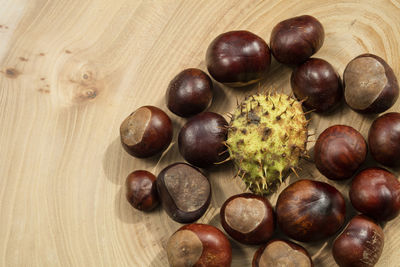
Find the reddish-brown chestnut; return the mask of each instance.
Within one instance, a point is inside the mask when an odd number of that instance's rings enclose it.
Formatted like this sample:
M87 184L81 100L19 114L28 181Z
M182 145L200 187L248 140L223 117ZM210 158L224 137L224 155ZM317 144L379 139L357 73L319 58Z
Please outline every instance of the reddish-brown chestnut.
M139 210L146 211L152 210L159 204L158 197L156 186L156 177L151 173L147 171L143 170L137 170L128 175L125 182L126 190L126 197L130 204L135 208Z
M169 110L175 114L182 117L190 117L204 111L209 105L213 96L213 85L209 76L204 72L198 69L192 68L184 70L173 78L168 87L166 94L166 100Z
M381 168L369 168L362 171L353 179L349 193L351 202L355 209L364 214L378 221L385 221L393 219L400 213L400 183L394 175L390 172Z
M131 155L135 157L142 158L153 156L165 150L169 145L172 139L173 129L171 120L165 112L158 108L153 106L144 106L139 108L126 118L122 123L120 127L120 134L121 142L125 150Z
M297 244L287 240L275 239L262 246L255 252L252 263L252 267L267 267L271 266L300 267L313 267L313 263L311 258L308 252L301 246Z
M209 206L211 197L211 186L207 177L197 169L185 163L175 163L168 166L161 171L157 179L157 186L158 194L164 209L169 216L174 220L181 223L190 223L195 221L203 215Z
M271 237L274 232L275 226L274 212L272 207L267 198L248 193L244 193L242 194L234 195L226 200L222 206L220 211L221 223L226 232L233 238L239 242L246 244L259 244L267 242Z
M341 180L349 178L353 175L365 160L367 153L367 145L365 140L359 132L350 126L342 125L335 125L328 128L319 135L314 148L314 158L317 169L326 177L333 180Z
M294 17L280 22L273 28L270 39L271 51L276 60L282 63L290 65L297 65L302 63L318 51L321 47L324 41L325 34L322 24L314 17L307 15L301 15L303 16Z
M168 261L171 267L186 267L190 266L203 267L229 267L232 259L232 252L230 243L224 234L218 229L211 225L199 224L190 224L181 227L168 240L166 249L167 251Z
M340 77L330 63L322 59L316 58L312 58L295 68L291 76L291 86L295 96L300 100L306 100L303 104L307 109L315 109L315 111L320 113L330 111L338 105L343 95L342 83Z
M216 37L209 46L206 53L206 62L208 70L212 77L217 81L225 84L229 86L238 87L244 86L255 83L261 79L266 74L269 69L271 59L269 47L263 39L253 33L246 31L231 31L222 34Z
M384 244L384 234L382 228L372 220L362 215L358 215L352 218L344 230L336 239L333 244L332 251L333 256L337 264L341 267L373 267L378 261L382 252Z
M393 112L387 113L375 119L372 124L369 131L368 140L371 154L376 161L384 165L393 167L400 166L400 113Z
M191 118L181 129L178 138L179 150L184 159L190 163L198 167L208 167L227 158L226 147L223 143L227 137L227 129L228 123L221 115L211 112L203 112Z
M346 102L353 110L366 113L381 113L393 106L397 99L399 94L399 86L395 74L389 65L381 58L372 54L362 54L350 61L346 67L343 75L344 85L344 93Z
M345 219L345 202L341 193L335 188L327 183L310 180L300 180L286 187L281 193L278 198L276 206L277 221L280 228L286 235L298 241L307 242L321 240L331 236L337 232L343 224Z

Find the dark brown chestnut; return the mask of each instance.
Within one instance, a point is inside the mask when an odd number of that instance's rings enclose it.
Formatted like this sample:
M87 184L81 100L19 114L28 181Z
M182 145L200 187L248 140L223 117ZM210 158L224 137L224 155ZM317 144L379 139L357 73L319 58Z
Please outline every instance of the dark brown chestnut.
M190 224L183 226L174 233L168 240L166 249L167 251L168 261L171 267L182 267L195 266L200 267L204 266L211 267L229 267L232 260L232 250L228 239L221 231L213 226L204 224Z
M206 62L208 70L212 77L217 81L225 84L229 86L238 87L244 86L255 83L261 79L268 72L271 61L270 51L268 46L264 40L258 36L248 31L231 31L222 34L216 37L209 46L206 53Z
M314 148L314 158L317 169L326 177L333 180L341 180L350 178L357 170L365 160L367 153L367 145L365 140L359 132L350 126L342 125L335 125L328 128L319 135Z
M220 211L221 223L226 232L234 239L245 244L259 244L264 243L269 240L274 232L275 226L275 221L273 208L267 198L248 193L241 194L235 195L226 200L222 206Z
M138 170L129 174L126 180L125 184L126 188L126 197L130 204L135 208L139 210L145 211L149 211L155 208L159 204L158 195L156 187L156 177L151 173L147 171L143 170Z
M395 75L391 67L381 58L372 54L362 54L350 61L346 67L343 75L344 85L344 93L347 104L355 111L366 113L381 113L393 106L397 99L399 94L399 86Z
M343 95L342 83L340 77L330 63L322 59L316 58L311 58L294 69L291 76L291 86L295 96L300 100L305 100L303 105L310 110L315 109L316 112L320 113L330 111L338 106Z
M336 239L333 244L332 251L333 256L337 264L341 267L373 267L378 261L382 252L384 244L384 234L382 228L369 218L362 215L358 215L352 218L344 230Z
M204 72L198 69L192 68L184 70L174 77L169 84L166 94L166 100L169 110L175 114L182 117L190 117L204 111L209 105L213 96L213 85L209 76Z
M325 33L322 24L314 17L307 15L301 15L303 16L294 17L280 22L273 28L270 39L271 52L277 61L284 64L293 65L297 65L302 63L314 54L321 48L324 41Z
M351 202L354 208L360 212L378 221L387 221L395 218L400 212L400 183L394 175L390 172L381 168L368 168L356 175L352 182L349 194Z
M207 177L197 169L185 163L175 163L168 166L161 171L157 179L157 186L158 194L164 209L169 216L174 220L181 223L190 223L195 221L203 215L209 206L211 197L211 186Z
M172 139L173 131L172 122L166 113L157 107L151 106L144 106L139 108L126 118L122 123L120 127L120 134L121 142L125 150L131 155L135 157L142 158L153 156L165 150L169 145Z
M221 115L211 112L203 112L191 118L181 129L178 138L179 150L184 159L195 166L205 168L222 161L228 157L228 153L226 152L226 147L223 143L227 137L227 131L228 123Z
M279 239L275 239L262 246L255 252L252 263L252 267L267 267L271 266L300 267L312 267L314 266L311 258L309 254L306 249L299 245L290 241L286 240Z
M277 221L280 228L286 235L298 241L307 242L321 240L331 236L337 232L343 224L345 219L345 213L346 209L344 199L341 193L335 188L327 183L310 180L300 180L286 187L281 193L278 198L276 206Z
M390 112L392 113L387 113L375 119L372 124L369 131L368 140L371 154L374 159L378 162L384 165L393 167L400 166L400 113L394 112Z

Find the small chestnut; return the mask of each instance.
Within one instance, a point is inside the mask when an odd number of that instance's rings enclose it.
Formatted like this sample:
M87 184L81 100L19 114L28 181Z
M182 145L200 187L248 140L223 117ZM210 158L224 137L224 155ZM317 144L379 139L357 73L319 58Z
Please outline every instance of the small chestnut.
M375 119L372 124L369 131L368 140L371 154L374 159L378 162L384 165L393 167L400 166L400 113L394 112L390 112L392 113L387 113Z
M182 117L190 117L204 111L209 105L213 96L213 85L209 76L204 72L198 69L192 68L184 70L174 77L169 84L166 94L166 100L169 110L175 114Z
M292 73L291 78L291 85L294 95L300 100L305 99L304 106L309 109L315 109L316 112L320 113L330 111L334 108L337 107L343 95L342 83L340 77L330 63L322 59L316 58L311 58L302 64L296 67Z
M229 86L238 87L249 85L257 82L266 74L269 69L271 61L270 51L268 46L264 40L258 36L248 31L231 31L222 34L216 37L209 46L206 53L206 62L208 70L212 77L217 81L225 84Z
M314 149L314 158L317 169L326 177L333 180L341 180L349 178L353 175L365 160L367 153L367 145L365 140L359 132L350 126L342 125L335 125L330 127L329 127L320 134L316 142Z
M126 118L122 123L120 127L120 136L122 145L127 152L134 157L143 158L153 156L165 150L169 145L172 139L173 129L171 120L165 112L158 108L153 106L144 106L139 108Z
M221 223L226 232L233 238L238 241L245 244L259 244L264 243L269 240L274 232L275 226L275 221L273 208L267 198L248 193L244 193L242 194L234 195L226 200L222 206L220 211Z
M399 94L399 86L395 75L391 67L381 58L372 54L363 54L358 56L349 62L344 71L343 77L344 83L344 94L347 104L355 111L366 113L381 113L393 106L397 99Z
M271 52L278 62L290 65L297 65L302 63L314 54L321 48L324 41L325 33L322 24L314 17L307 15L301 15L303 16L294 17L280 22L273 28L270 39Z
M130 204L135 208L139 210L145 211L149 211L155 208L159 203L157 191L156 186L156 177L151 173L147 171L143 170L138 170L129 174L127 178L125 183L126 189L126 197Z
M337 232L344 223L346 210L344 198L340 192L335 188L327 183L311 180L300 180L286 187L281 193L278 198L276 206L277 221L280 228L286 235L298 241L307 242L321 240L331 236Z
M352 218L344 230L336 239L333 244L332 251L333 256L337 264L341 267L373 267L378 261L382 252L384 244L384 234L382 228L372 220L365 216L361 215L358 215Z
M197 169L185 163L174 163L163 169L158 176L157 181L157 186L158 194L164 209L169 216L174 220L181 223L190 223L195 221L203 215L209 206L211 197L211 186L207 177Z
M351 202L355 209L364 214L378 221L385 221L393 219L400 213L400 183L394 175L390 172L381 168L368 168L356 175L352 182L349 194Z
M228 239L220 230L213 226L204 224L189 224L183 226L174 233L169 239L166 246L168 261L171 267L205 266L210 267L229 267L232 260L232 250Z

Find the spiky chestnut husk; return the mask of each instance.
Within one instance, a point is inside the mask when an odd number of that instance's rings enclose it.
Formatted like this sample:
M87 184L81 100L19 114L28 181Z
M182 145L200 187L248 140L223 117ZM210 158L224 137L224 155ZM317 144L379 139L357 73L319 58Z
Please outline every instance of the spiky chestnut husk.
M307 138L307 126L308 122L302 108L302 103L285 94L279 93L266 94L257 94L249 96L241 103L237 107L232 116L228 131L228 137L226 143L231 159L233 160L238 169L238 174L243 180L250 191L259 195L266 195L275 192L281 183L283 178L286 177L291 169L295 173L295 168L298 164L300 157L306 153L305 149Z

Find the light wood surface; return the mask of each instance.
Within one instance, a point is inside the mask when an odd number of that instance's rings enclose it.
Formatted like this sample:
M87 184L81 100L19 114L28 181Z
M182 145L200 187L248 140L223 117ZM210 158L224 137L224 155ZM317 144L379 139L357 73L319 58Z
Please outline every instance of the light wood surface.
M326 59L341 73L349 60L361 53L370 52L385 58L400 78L400 2L396 0L389 1L342 1L298 0L294 1L192 0L139 1L127 0L1 0L0 19L0 217L0 266L168 266L164 248L168 238L180 225L172 221L161 208L151 213L142 213L131 208L125 198L122 186L127 175L135 169L145 169L157 173L169 163L181 160L176 143L159 162L159 157L143 160L132 158L121 148L119 137L119 125L130 112L145 104L155 105L167 110L164 101L164 92L172 77L186 67L196 67L206 70L204 61L206 48L213 38L225 31L237 29L249 30L268 40L272 28L277 22L296 15L307 14L316 16L324 25L326 33L325 43L316 56ZM240 182L231 178L235 172L231 163L208 170L213 190L211 206L199 222L213 224L220 228L219 209L227 197L242 191ZM318 134L330 125L339 123L351 125L366 136L373 117L361 116L343 105L335 113L325 116L313 114L310 129ZM385 248L378 266L400 266L400 217L384 226ZM232 110L237 99L256 91L255 86L245 90L217 86L211 110L222 113ZM280 88L289 93L290 69L274 62L268 77L261 84L263 88ZM332 239L325 243L306 245L317 266L335 266L330 251ZM243 246L233 241L233 266L249 266L256 247ZM303 161L300 177L327 181L310 162ZM184 120L169 113L175 124L174 142ZM347 195L349 181L340 183L328 181ZM400 111L400 101L391 110ZM290 175L285 184L296 179ZM275 204L276 194L270 200Z

